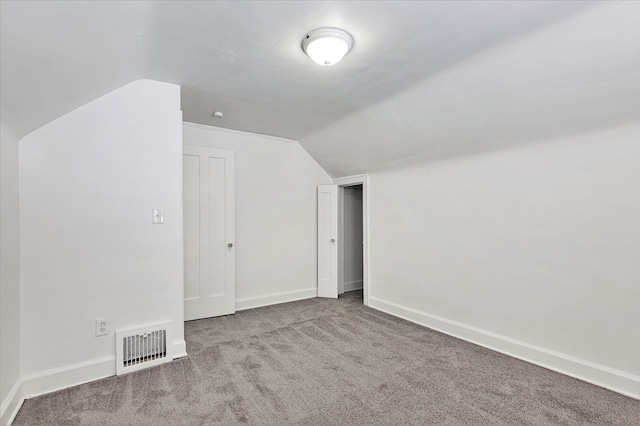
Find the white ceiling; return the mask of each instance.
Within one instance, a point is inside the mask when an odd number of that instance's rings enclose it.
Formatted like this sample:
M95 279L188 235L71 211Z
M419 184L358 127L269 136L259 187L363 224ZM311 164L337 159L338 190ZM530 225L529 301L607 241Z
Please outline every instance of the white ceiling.
M299 140L321 165L334 176L379 170L415 162L492 150L637 119L640 114L639 80L640 2L604 3L570 1L431 1L315 2L309 1L79 2L59 1L33 2L1 1L0 82L3 121L20 137L69 111L131 81L143 78L181 84L184 120ZM301 50L300 43L307 30L330 25L348 30L355 37L355 48L337 65L327 68L316 66ZM224 111L223 120L211 117L214 110Z

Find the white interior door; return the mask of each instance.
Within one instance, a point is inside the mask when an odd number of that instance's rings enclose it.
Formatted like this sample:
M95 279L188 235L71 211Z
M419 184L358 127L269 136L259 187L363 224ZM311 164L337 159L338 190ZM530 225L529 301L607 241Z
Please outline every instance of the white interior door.
M183 216L184 238L184 274L185 320L191 320L235 313L234 183L234 164L233 151L188 145L183 145Z
M338 261L337 236L338 208L338 185L319 185L318 190L318 291L318 297L338 298L338 273L337 269Z

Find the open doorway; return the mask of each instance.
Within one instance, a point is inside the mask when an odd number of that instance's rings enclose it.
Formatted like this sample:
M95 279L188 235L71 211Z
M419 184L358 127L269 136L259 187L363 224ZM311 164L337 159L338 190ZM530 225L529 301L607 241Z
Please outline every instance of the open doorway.
M338 293L340 298L348 298L362 302L363 298L363 286L364 276L363 253L364 234L363 229L363 184L339 186L339 210L338 214L339 218L338 257L339 261L338 282Z
M369 304L370 292L368 250L368 175L360 175L335 179L333 184L318 185L318 217L317 237L318 248L317 252L318 256L318 297L337 298L340 293L345 294L362 289L362 301L365 306ZM347 261L347 274L345 277L345 257ZM345 220L345 206L347 204L347 219ZM345 203L345 192L348 196ZM344 244L346 236L347 245Z

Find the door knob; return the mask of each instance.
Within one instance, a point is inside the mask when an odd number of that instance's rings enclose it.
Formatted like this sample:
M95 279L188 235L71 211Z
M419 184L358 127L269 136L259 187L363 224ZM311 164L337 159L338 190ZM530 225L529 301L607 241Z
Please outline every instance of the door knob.
M331 241L333 244L335 241L335 239L332 238Z
M230 248L234 247L233 246L233 244L232 243L228 243L227 247Z

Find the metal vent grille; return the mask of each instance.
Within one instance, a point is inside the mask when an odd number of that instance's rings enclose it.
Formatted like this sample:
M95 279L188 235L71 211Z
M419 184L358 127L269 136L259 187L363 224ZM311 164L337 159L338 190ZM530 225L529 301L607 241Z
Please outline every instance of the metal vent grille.
M166 357L166 330L158 330L147 333L123 338L123 366L126 367Z
M125 330L116 332L117 352L116 363L116 373L121 374L160 364L171 360L170 351L171 346L168 334L168 323L164 323L141 328Z

